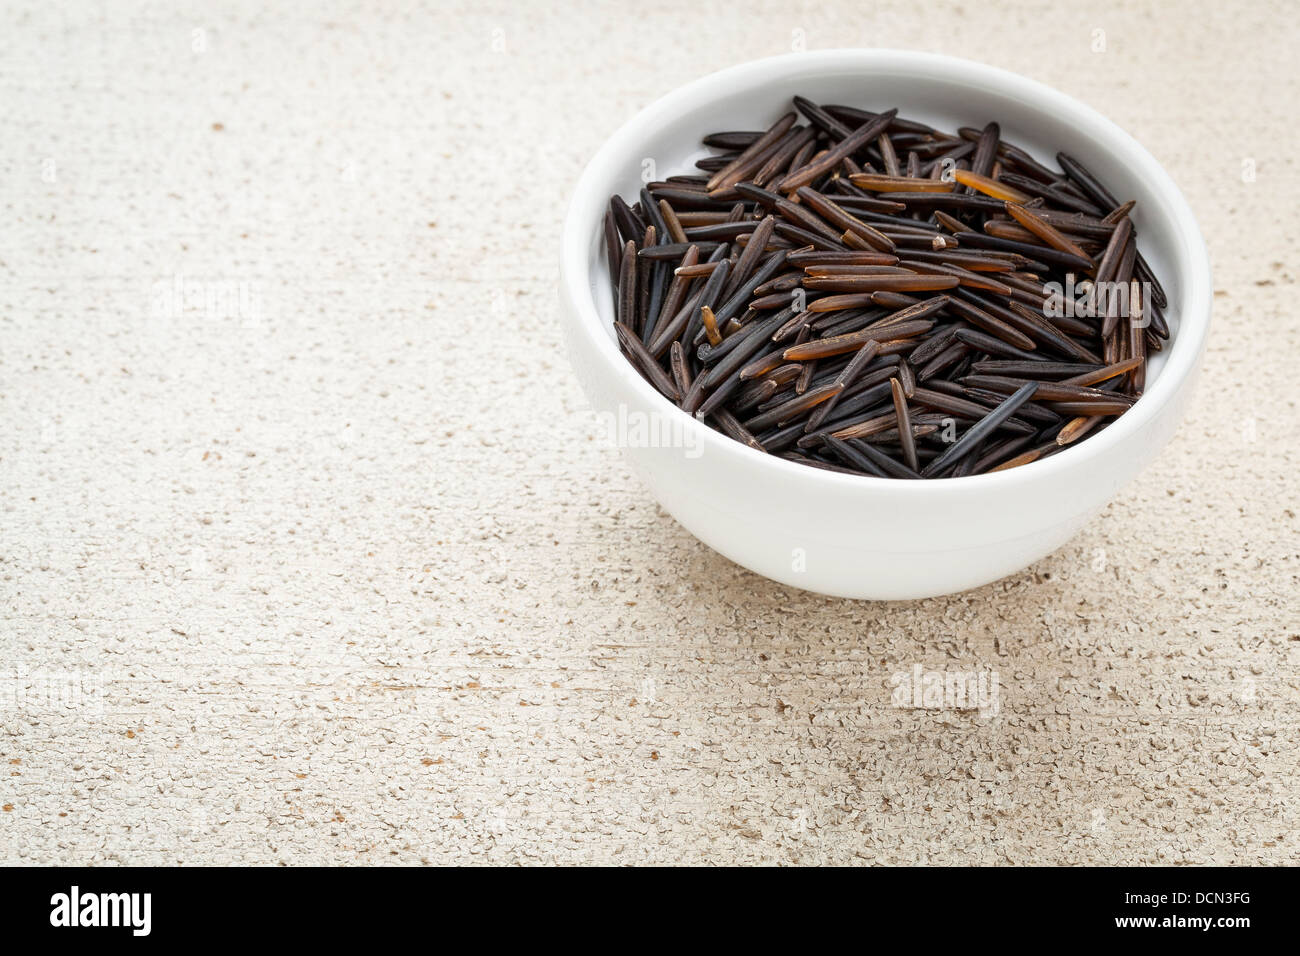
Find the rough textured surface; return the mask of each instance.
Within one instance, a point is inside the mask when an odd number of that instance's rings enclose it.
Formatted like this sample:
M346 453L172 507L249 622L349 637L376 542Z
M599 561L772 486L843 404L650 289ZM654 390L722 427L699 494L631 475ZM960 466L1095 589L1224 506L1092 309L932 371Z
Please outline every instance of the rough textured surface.
M1297 456L1296 371L1297 29L1284 4L1102 3L1085 12L1057 4L773 3L716 7L728 29L683 29L702 4L667 1L635 8L467 4L117 4L65 15L56 4L5 5L0 18L0 603L0 807L0 859L8 863L787 862L1297 862ZM1030 570L968 594L912 604L845 603L770 585L706 550L644 499L615 451L602 448L567 366L554 319L554 238L571 183L605 134L659 94L710 69L801 44L906 46L968 56L1027 73L1090 103L1136 134L1187 191L1215 256L1216 318L1197 403L1172 447L1074 542ZM916 666L940 673L997 672L998 713L893 707L891 676ZM490 356L456 343L490 336Z

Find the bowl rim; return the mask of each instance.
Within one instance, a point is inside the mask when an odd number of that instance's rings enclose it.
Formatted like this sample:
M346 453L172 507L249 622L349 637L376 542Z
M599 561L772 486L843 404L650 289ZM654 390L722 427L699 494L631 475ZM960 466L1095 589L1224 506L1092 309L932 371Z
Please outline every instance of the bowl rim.
M650 407L661 407L680 417L706 456L732 457L742 467L776 469L774 476L807 482L810 489L876 491L920 495L948 492L1005 491L1030 482L1045 481L1084 464L1085 457L1099 458L1148 426L1194 373L1208 335L1212 284L1208 251L1192 210L1170 175L1136 139L1093 108L1043 83L987 64L941 54L883 48L856 48L799 52L752 60L702 76L667 93L637 113L604 142L578 178L564 222L561 241L559 289L562 300L574 317L569 323ZM1038 111L1056 113L1111 150L1149 185L1175 222L1174 256L1185 263L1178 333L1171 338L1160 374L1132 408L1101 432L1054 455L1012 469L979 475L912 481L842 473L811 467L747 447L681 410L637 373L607 332L591 291L590 270L591 225L610 198L597 191L643 137L643 131L709 100L738 91L757 80L769 81L782 74L804 73L834 73L856 70L959 79L966 85L1021 100Z

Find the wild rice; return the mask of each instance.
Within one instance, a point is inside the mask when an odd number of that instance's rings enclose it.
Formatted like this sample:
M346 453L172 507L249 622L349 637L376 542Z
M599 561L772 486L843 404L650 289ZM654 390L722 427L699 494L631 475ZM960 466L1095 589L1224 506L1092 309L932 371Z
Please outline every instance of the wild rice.
M683 410L755 450L826 470L904 479L956 477L1002 470L1044 458L1103 429L1141 398L1148 356L1169 338L1168 298L1137 245L1133 202L1121 202L1076 158L1058 153L1059 173L1003 139L997 122L946 134L896 115L794 98L792 108L765 130L711 132L702 142L716 154L695 164L699 171L644 184L633 203L611 196L600 226L614 302L614 330L621 349L648 383Z

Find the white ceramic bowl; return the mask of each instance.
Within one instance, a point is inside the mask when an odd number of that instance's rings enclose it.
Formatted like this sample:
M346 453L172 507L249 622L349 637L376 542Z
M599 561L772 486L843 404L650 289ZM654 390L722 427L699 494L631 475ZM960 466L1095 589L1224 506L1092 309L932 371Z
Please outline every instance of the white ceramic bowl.
M1189 400L1208 331L1212 289L1208 254L1190 208L1171 179L1146 150L1116 125L1077 101L1027 78L976 63L937 55L887 50L841 50L800 53L752 62L701 78L656 101L617 131L591 160L576 188L563 230L560 287L561 309L571 360L593 409L618 424L628 461L661 505L701 541L748 569L786 584L836 596L878 599L918 598L956 592L996 580L1052 552L1077 532L1172 436ZM876 110L898 107L901 114L948 130L998 121L1004 137L1053 166L1058 149L1080 158L1118 197L1138 200L1134 218L1143 252L1167 291L1172 340L1152 361L1144 396L1113 425L1052 457L1004 472L962 478L910 481L844 475L797 464L747 448L680 411L645 382L618 350L612 328L611 296L600 236L603 211L612 193L634 198L649 160L657 178L692 170L703 134L720 129L764 129L786 110L793 95ZM652 447L637 427L646 423L679 429L669 447Z

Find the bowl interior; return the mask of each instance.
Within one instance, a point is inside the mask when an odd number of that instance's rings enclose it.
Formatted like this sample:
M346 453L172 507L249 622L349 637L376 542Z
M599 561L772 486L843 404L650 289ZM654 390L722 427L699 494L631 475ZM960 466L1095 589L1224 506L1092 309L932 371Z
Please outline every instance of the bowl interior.
M1120 200L1137 199L1133 216L1141 250L1167 293L1171 338L1163 350L1150 356L1145 399L1160 388L1160 378L1177 353L1189 371L1200 343L1179 338L1188 295L1208 297L1208 275L1196 276L1205 249L1184 201L1155 161L1127 134L1082 104L1035 82L979 64L939 56L891 51L827 51L780 57L745 65L702 79L658 101L620 131L606 146L602 162L594 162L585 177L568 228L585 230L585 277L599 322L612 342L613 300L600 235L604 201L617 192L632 203L644 182L697 171L694 160L713 153L699 145L703 135L720 130L763 130L789 109L792 95L875 111L897 106L900 116L924 122L944 131L998 121L1004 139L1023 148L1048 167L1056 170L1055 153L1063 150L1083 162Z

